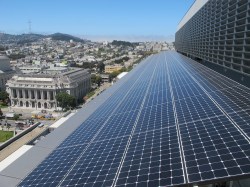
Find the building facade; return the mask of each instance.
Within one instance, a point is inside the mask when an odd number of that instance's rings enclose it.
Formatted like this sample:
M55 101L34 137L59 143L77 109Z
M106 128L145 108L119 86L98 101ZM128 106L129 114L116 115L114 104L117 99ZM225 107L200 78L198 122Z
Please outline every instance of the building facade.
M13 71L10 65L10 59L8 57L4 56L0 56L0 91L5 91L6 87L5 84L6 86L7 80L9 80L15 73L14 69Z
M118 71L123 68L123 66L119 64L114 64L116 65L106 65L105 68L105 73L111 73L115 71Z
M61 74L52 75L50 74L41 74L25 75L23 74L14 76L6 83L7 89L6 89L9 94L12 108L21 108L39 110L44 110L42 109L51 110L57 110L56 94L63 91L73 96L78 100L81 100L83 97L89 90L91 86L90 75L87 70L84 70L80 68L72 68L67 71Z
M245 85L250 86L250 0L207 0L203 1L197 0L195 2L180 22L175 37L175 47L177 51L221 73Z
M19 70L24 74L36 74L42 72L42 71L44 68L45 67L33 66L19 66L15 68Z

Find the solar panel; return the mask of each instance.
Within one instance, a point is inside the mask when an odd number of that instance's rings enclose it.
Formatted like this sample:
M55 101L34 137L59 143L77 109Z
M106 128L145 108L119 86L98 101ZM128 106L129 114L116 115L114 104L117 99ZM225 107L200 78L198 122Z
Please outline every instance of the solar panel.
M131 142L130 147L127 153L116 184L118 186L124 186L125 183L127 187L128 186L167 186L180 184L184 184L184 175L182 166L177 134L175 126L170 126L172 127L161 128L157 130L145 131L134 135Z
M250 174L250 110L249 89L232 81L209 69L175 52L164 52L150 57L128 75L129 79L121 85L116 92L112 95L86 120L19 184L19 186L124 186L169 186L196 183L211 183L211 181L223 178L243 177Z
M81 156L73 166L64 179L58 184L62 186L67 186L67 185L71 186L77 185L81 186L85 185L90 186L111 186L116 173L124 150L126 146L128 137L120 137L113 139L109 139L107 140L94 142L89 145L88 151L84 152Z
M237 175L250 172L250 170L241 168L245 166L250 164L249 157L249 153L245 152L242 148L243 147L250 144L233 125L226 116L221 116L200 121L192 122L180 125L180 129L182 137L183 146L187 168L188 174L188 178L190 182L197 182L199 181L230 176ZM246 160L243 162L241 161Z

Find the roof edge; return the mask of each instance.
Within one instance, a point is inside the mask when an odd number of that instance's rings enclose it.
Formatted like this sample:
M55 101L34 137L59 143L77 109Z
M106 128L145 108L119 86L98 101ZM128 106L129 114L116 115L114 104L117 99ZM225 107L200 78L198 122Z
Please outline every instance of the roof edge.
M177 31L181 28L196 14L209 0L195 0L188 10L178 24L177 29Z

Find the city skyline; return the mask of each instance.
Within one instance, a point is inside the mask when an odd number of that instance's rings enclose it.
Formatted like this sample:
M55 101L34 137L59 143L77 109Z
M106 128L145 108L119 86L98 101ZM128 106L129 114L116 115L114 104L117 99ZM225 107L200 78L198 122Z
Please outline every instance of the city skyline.
M49 2L48 0L36 2L26 1L19 2L14 0L3 0L0 5L3 7L2 14L7 16L1 16L0 21L1 27L0 32L15 34L31 33L48 34L59 32L65 33L97 41L100 40L110 40L119 39L133 41L155 41L173 41L177 26L179 22L191 5L193 4L194 0L188 0L172 1L172 2L160 0L152 2L152 1L135 2L131 0L127 1L119 2L112 0L108 2L97 0L87 2L85 1L74 1L73 3L66 0Z

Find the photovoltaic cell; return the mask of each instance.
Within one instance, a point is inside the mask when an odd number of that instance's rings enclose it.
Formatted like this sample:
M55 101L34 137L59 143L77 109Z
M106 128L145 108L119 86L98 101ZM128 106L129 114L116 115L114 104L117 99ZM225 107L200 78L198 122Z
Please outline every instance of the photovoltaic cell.
M176 129L173 125L172 127L162 128L158 130L147 131L142 133L138 133L134 135L131 142L129 151L127 152L126 157L117 182L117 186L167 186L180 184L184 184L184 176L182 166Z
M250 93L249 89L205 67L200 64L173 51L170 51L151 56L129 74L130 78L126 81L86 120L70 135L41 163L21 182L19 186L124 186L144 186L173 186L187 184L212 183L215 179L239 177L250 175L250 98Z
M111 186L115 175L117 170L124 150L127 142L128 137L127 136L121 137L115 139L111 139L103 141L99 141L91 143L87 152L85 152L74 166L67 176L60 185L63 186L94 186L98 187L101 186Z
M83 145L81 145L69 147L62 149L57 149L46 159L38 166L40 167L35 168L31 174L26 177L24 181L19 185L22 186L56 186L75 162L75 161L80 155L86 146L84 143Z
M193 97L189 97L184 99L178 100L174 103L176 103L176 107L179 124L185 123L198 120L203 119L209 118L217 115L221 115L223 114L211 100L205 95L201 96Z
M220 117L216 117L209 119L180 125L180 129L182 136L183 147L184 151L188 174L189 181L192 182L211 179L242 174L246 172L250 172L250 169L242 171L241 166L245 166L250 164L249 156L249 152L245 152L241 147L249 144L249 143L224 115ZM240 162L245 159L244 163Z
M115 138L123 136L130 135L132 129L135 122L136 118L138 114L138 109L137 111L133 111L125 113L112 116L107 123L98 136L95 140L102 140L106 139Z

